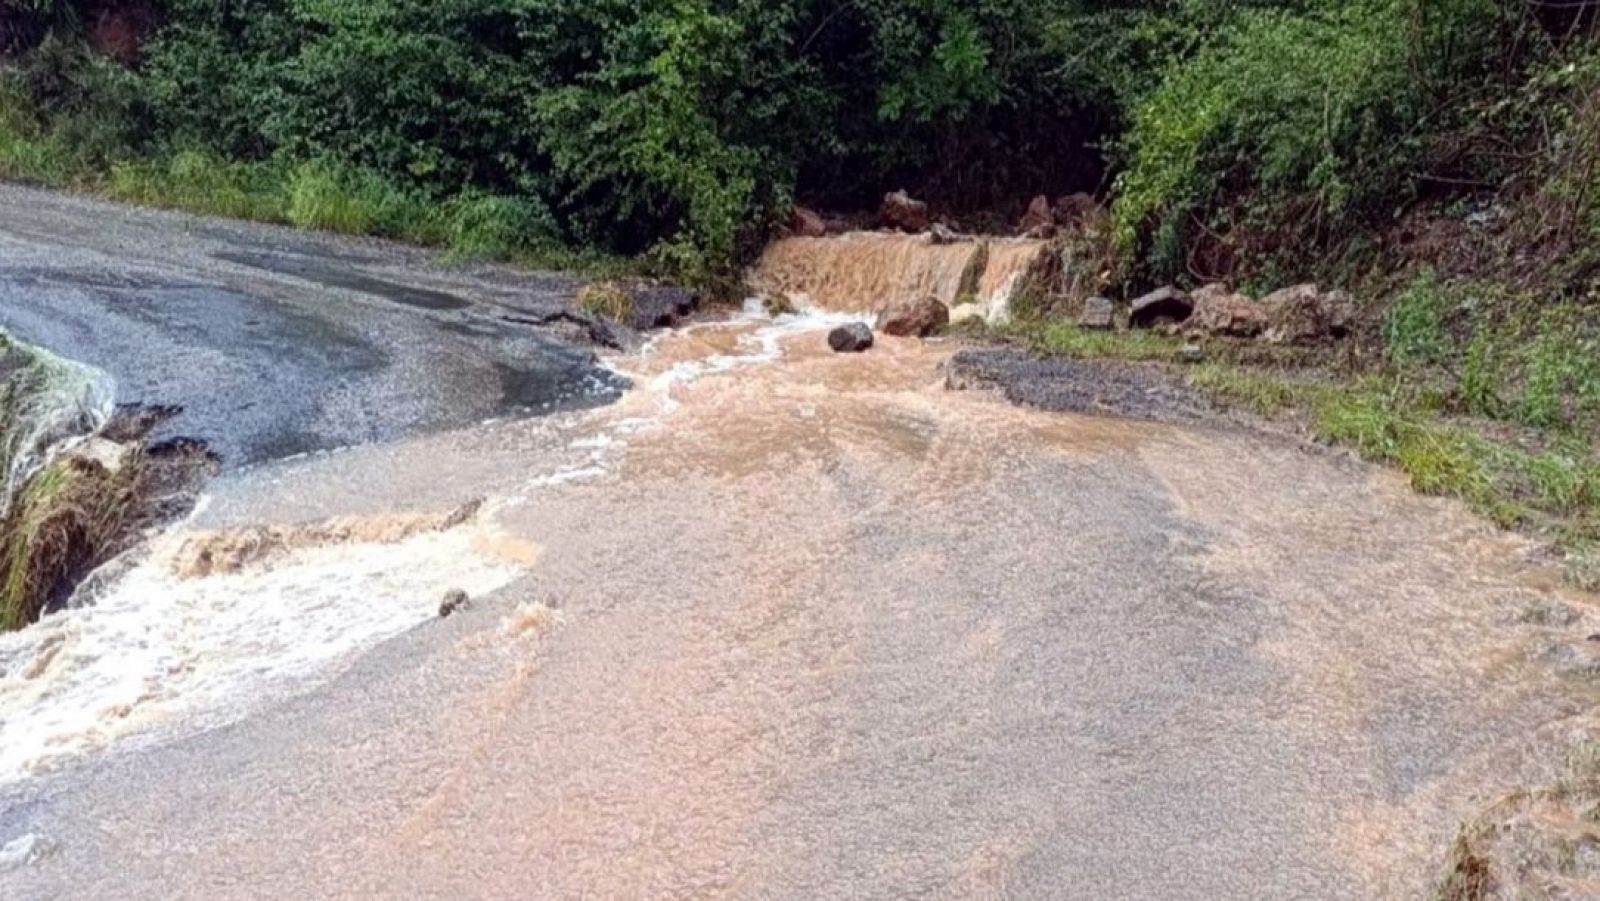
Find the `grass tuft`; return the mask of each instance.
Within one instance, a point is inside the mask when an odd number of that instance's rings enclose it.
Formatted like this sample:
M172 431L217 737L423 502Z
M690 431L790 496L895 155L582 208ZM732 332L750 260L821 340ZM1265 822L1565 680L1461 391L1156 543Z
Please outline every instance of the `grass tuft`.
M586 285L580 290L577 300L579 308L592 315L618 321L625 321L631 317L633 310L631 297L621 285L613 281L598 281Z

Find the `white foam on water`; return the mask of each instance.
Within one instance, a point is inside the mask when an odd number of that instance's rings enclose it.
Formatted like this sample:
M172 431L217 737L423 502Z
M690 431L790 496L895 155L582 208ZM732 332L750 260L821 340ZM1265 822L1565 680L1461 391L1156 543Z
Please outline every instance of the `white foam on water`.
M180 580L162 561L164 547L129 572L91 607L62 611L23 631L0 636L0 783L22 778L121 739L128 748L233 722L269 700L283 697L333 675L357 653L436 616L443 592L459 588L475 596L506 586L522 570L485 557L473 548L471 528L420 534L391 545L337 545L298 551L276 565L198 579Z
M473 544L480 527L471 526L419 534L393 544L343 544L302 549L238 572L180 579L167 564L172 552L190 533L180 527L156 542L144 559L98 593L91 605L62 611L21 632L0 635L0 783L26 778L99 751L132 749L237 721L260 707L331 678L363 651L437 616L440 597L453 588L478 596L507 585L525 566L485 556ZM672 393L706 376L778 362L787 338L871 319L870 315L809 310L771 318L753 301L731 321L700 324L656 336L637 357L614 359L609 365L636 385L624 409L595 411L598 423L577 416L566 460L524 481L521 496L499 498L501 508L527 502L538 490L604 478L632 435L661 428L679 406ZM731 350L667 362L659 357L670 341L691 340L708 328L738 331Z
M0 463L5 464L0 485L0 510L4 509L19 486L58 453L94 433L108 421L114 410L115 382L108 374L94 367L66 359L39 348L18 344L0 331L0 354L22 357L23 362L4 379L0 379L0 400L6 401L0 411Z

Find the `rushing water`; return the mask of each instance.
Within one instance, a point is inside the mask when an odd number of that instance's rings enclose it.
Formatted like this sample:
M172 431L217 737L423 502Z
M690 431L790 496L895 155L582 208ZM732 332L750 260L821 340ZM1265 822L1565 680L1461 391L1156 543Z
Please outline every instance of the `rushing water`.
M0 331L0 510L4 509L20 485L65 445L93 433L104 425L113 412L115 385L105 372L14 340Z
M752 312L659 335L643 352L612 361L635 387L612 407L356 449L220 479L208 508L164 539L96 605L0 642L0 780L140 747L137 765L65 769L39 813L21 813L0 840L33 833L64 844L56 858L0 876L0 891L133 897L394 896L1043 895L1068 884L1090 897L1416 897L1458 823L1548 755L1574 689L1540 661L1541 642L1583 642L1583 622L1559 630L1519 624L1523 604L1561 596L1526 582L1517 542L1448 504L1414 497L1398 479L1253 435L1039 413L942 386L947 345L887 338L866 355L832 355L822 334L849 311L768 318ZM486 594L482 609L423 630L447 588ZM378 641L410 631L343 681L329 682ZM150 749L161 739L243 719L203 741ZM305 691L310 697L249 718L263 704ZM471 495L488 498L474 516L452 513Z
M787 297L802 305L837 311L869 310L874 312L896 303L933 297L952 309L954 318L976 314L995 324L1009 318L1012 301L1026 288L1029 278L1052 265L1049 243L1030 239L964 238L935 243L924 235L855 233L831 238L788 238L770 243L751 274L751 285L760 292Z
M294 694L334 674L359 651L436 616L442 594L457 589L477 597L507 585L537 559L537 549L502 534L494 524L499 508L516 499L501 498L465 517L444 509L432 515L381 513L273 527L247 526L218 530L183 524L117 566L119 573L85 606L56 613L29 629L0 637L0 782L22 778L118 745L137 746L237 720L269 699ZM654 429L677 407L676 390L703 377L777 362L785 339L869 316L819 312L768 319L754 302L734 322L692 327L673 336L697 350L664 358L655 341L638 356L612 364L639 384L627 403L607 417L613 427L545 449L544 471L526 474L523 492L601 476L630 435ZM41 356L60 375L57 391L34 409L55 411L28 434L46 435L95 411L104 385L60 360ZM549 419L553 430L583 418L576 414ZM726 344L706 352L701 337Z
M828 353L825 329L867 316L838 308L769 319L756 310L659 335L641 352L611 361L635 386L615 406L320 456L221 479L203 511L148 549L91 609L68 611L0 642L0 784L241 719L240 729L140 756L137 767L96 771L19 828L74 842L58 860L17 872L40 898L57 886L141 896L371 896L1046 895L1066 884L1089 896L1416 897L1459 821L1560 754L1553 737L1596 691L1545 665L1547 647L1583 647L1597 617L1520 559L1527 546L1447 503L1414 497L1396 477L1252 434L1044 414L942 386L947 345L889 338L861 357ZM442 593L457 587L475 596L498 591L489 613L372 654L356 679L324 687L367 649L433 619ZM1533 602L1575 611L1560 628L1527 622ZM307 691L312 697L251 719L261 705Z

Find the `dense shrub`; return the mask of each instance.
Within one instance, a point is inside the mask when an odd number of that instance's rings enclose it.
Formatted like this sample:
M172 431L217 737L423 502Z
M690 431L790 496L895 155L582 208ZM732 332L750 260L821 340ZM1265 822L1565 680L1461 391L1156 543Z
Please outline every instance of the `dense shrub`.
M128 197L204 160L247 166L218 183L222 209L258 209L296 222L391 234L427 234L474 252L498 254L559 241L650 257L682 273L723 277L797 196L827 207L868 208L889 189L907 187L947 212L1014 216L1031 194L1107 190L1106 165L1121 171L1116 215L1125 252L1149 255L1145 274L1171 276L1194 262L1232 268L1226 254L1319 242L1409 197L1437 147L1491 84L1506 83L1539 42L1510 39L1526 18L1519 0L682 0L652 4L610 0L166 0L161 31L133 73L88 57L73 37L85 0L10 4L30 43L10 87L44 115L16 117L0 95L0 175L36 169L51 177L116 163ZM264 192L255 177L270 171L284 184ZM224 173L196 170L196 185Z
M1150 271L1163 277L1198 267L1192 258L1202 237L1265 236L1268 243L1248 248L1269 251L1346 229L1355 217L1395 211L1412 191L1415 167L1427 151L1429 132L1446 127L1451 105L1463 104L1494 53L1495 23L1501 16L1493 0L1360 0L1300 10L1256 9L1247 11L1191 59L1172 62L1158 86L1136 103L1126 142L1128 167L1121 179L1116 211L1119 240L1129 252L1148 239ZM1229 275L1204 270L1205 262L1230 270L1233 260L1199 261L1197 275Z

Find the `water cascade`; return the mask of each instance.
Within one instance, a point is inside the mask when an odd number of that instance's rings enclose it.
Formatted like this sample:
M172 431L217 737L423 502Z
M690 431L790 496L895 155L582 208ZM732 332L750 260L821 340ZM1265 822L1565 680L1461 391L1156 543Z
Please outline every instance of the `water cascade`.
M978 316L993 324L1009 319L1011 304L1037 278L1047 274L1053 261L1049 243L1042 240L964 237L939 242L930 235L858 232L824 238L792 237L772 242L749 274L750 285L758 294L785 298L799 306L839 312L874 313L897 303L932 297L951 308L954 320Z

